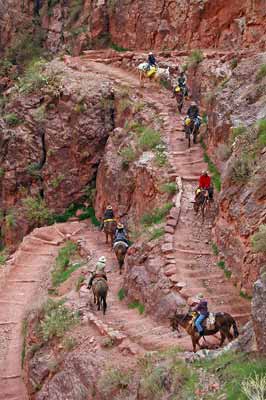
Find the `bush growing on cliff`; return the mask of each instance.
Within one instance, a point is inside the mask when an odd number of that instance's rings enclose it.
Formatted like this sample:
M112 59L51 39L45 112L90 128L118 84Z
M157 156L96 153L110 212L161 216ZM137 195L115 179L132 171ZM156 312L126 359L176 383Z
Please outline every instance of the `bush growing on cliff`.
M140 148L144 151L155 149L156 147L157 146L161 144L161 138L160 133L156 131L151 128L148 127L144 129L139 139L139 144Z
M247 182L251 174L253 168L254 162L247 153L243 153L240 158L236 159L233 163L231 167L231 177L233 182L238 183L243 183Z
M266 146L266 119L261 119L258 123L258 138L259 146L262 148Z
M192 51L188 59L188 66L191 67L195 67L200 63L203 61L204 57L203 53L200 49L196 49Z
M160 190L165 193L171 194L172 195L176 194L178 187L177 189L177 184L174 182L168 182L161 185L161 186Z
M254 234L251 238L251 241L253 249L256 252L262 252L266 253L266 226L265 224L261 224L259 228L259 231Z
M258 82L264 78L265 76L266 78L266 64L262 64L259 69L256 75L256 81Z
M42 225L51 223L53 219L52 213L51 212L46 205L44 200L40 197L34 197L28 196L28 197L22 200L22 202L26 216L27 217L29 221L38 226L42 226Z
M143 225L150 226L154 224L156 224L161 223L172 207L174 205L171 203L167 203L160 208L156 208L152 213L148 213L144 214L141 220L141 222Z
M16 227L16 217L13 210L9 210L7 215L5 217L5 223L8 229L11 229Z
M120 155L123 161L129 164L131 162L135 161L137 155L135 151L131 145L129 145L123 148L119 151L119 155Z
M44 316L40 323L40 333L44 341L48 341L54 338L54 337L59 338L63 337L65 333L79 322L79 318L77 314L68 309L63 303L62 301L56 301L49 299L45 304L43 309L44 311Z
M17 126L22 123L22 119L15 113L9 113L4 116L4 119L8 126L13 127Z
M35 60L29 64L25 71L24 75L20 78L18 78L18 88L19 92L27 94L36 91L40 90L40 89L49 84L49 78L48 76L44 74L44 71L45 61L40 59L39 60Z
M52 283L54 287L58 286L63 282L68 279L71 274L76 270L81 267L80 263L71 264L70 260L72 256L76 254L77 250L77 246L74 242L70 241L67 241L64 247L60 250L56 260L54 269L52 273Z

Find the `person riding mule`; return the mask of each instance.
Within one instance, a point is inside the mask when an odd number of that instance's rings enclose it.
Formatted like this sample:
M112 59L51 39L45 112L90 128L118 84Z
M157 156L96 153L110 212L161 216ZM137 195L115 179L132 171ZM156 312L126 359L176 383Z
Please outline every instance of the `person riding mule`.
M149 66L149 70L152 67L156 67L157 65L156 59L155 58L152 52L150 52L148 56L148 60L147 62Z
M187 114L187 115L190 119L194 121L195 127L197 131L199 130L201 123L201 118L199 114L199 109L195 101L192 101L191 104L188 109Z
M103 221L101 225L101 231L104 227L105 223L110 222L116 221L115 220L115 218L112 206L110 205L108 205L104 213L103 220Z
M178 85L182 91L185 97L188 97L188 89L186 83L186 76L184 71L182 71L178 79Z
M88 288L89 290L92 286L94 279L105 279L107 282L107 278L105 270L106 264L106 258L103 256L101 256L96 264L95 269L92 273L92 275L88 284Z
M212 202L213 198L213 188L211 180L211 178L209 175L207 170L203 171L199 179L199 183L198 188L196 191L196 197L201 193L197 190L199 189L200 191L203 190L207 190L208 192L209 198Z
M198 303L193 309L193 311L199 313L194 322L195 327L200 335L200 336L204 336L203 335L204 330L201 324L207 318L209 314L208 309L208 305L207 301L202 294L198 294L197 298L196 299Z
M127 233L125 229L123 224L119 223L118 224L115 233L114 244L118 242L124 242L127 246L127 247L129 246L129 242L127 238Z

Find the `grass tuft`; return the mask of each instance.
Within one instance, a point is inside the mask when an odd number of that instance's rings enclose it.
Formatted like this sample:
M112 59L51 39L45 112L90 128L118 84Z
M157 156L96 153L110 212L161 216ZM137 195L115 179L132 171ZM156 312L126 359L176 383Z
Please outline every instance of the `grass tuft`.
M126 292L124 288L120 288L117 295L118 295L118 298L121 302L126 296Z
M167 183L163 183L165 184L161 185L160 190L165 193L167 193L171 195L173 195L177 193L178 187L177 189L177 184L173 182L169 182Z
M69 240L70 241L67 241L64 247L59 250L59 253L56 259L54 270L52 272L52 283L54 287L55 287L59 286L62 282L66 281L74 271L81 267L80 263L71 264L70 260L72 256L76 254L77 250L77 244Z
M137 309L141 315L144 313L145 309L145 305L141 303L137 300L134 301L128 304L128 307L131 309Z
M141 223L146 226L152 226L150 225L161 223L168 213L172 207L174 205L171 203L166 203L165 205L160 208L156 208L152 213L148 213L144 214L141 220Z

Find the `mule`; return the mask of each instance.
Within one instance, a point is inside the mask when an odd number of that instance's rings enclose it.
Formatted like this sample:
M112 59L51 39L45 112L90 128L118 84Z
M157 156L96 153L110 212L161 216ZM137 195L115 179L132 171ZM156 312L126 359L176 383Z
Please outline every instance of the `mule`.
M122 268L124 264L125 256L128 249L128 245L124 242L123 241L119 241L115 243L114 244L114 250L118 261L119 267L119 272L121 275L122 271Z
M98 309L98 311L100 311L102 305L103 314L105 315L107 307L107 303L106 301L108 289L108 285L106 280L103 278L94 278L92 285L92 289L94 297L94 305L96 302Z
M174 91L174 97L176 98L177 104L178 109L181 114L182 110L184 103L184 96L185 98L183 90L179 90L181 91L179 92Z
M148 77L147 74L149 67L148 63L144 62L144 63L139 64L137 68L139 72L139 78L140 86L143 87L144 87L144 80L146 79L152 80L156 82L160 80L161 78L170 79L170 68L157 68L155 73Z
M227 338L229 342L231 341L239 335L238 329L236 323L234 319L231 315L227 313L220 312L215 314L215 319L214 328L209 331L206 327L206 319L202 325L204 329L203 336L207 336L217 334L215 333L220 332L221 338L220 342L220 346L222 346L226 338ZM186 331L191 337L193 348L193 352L196 352L197 345L201 348L199 341L201 337L194 326L193 321L193 317L192 313L182 314L176 314L170 319L170 323L173 330L177 330L179 333L179 325L186 330ZM233 336L230 331L233 326Z
M191 121L189 125L185 125L185 135L188 141L188 148L192 147L191 146L191 138L193 138L193 143L196 144L198 131L198 127L196 125L194 120L192 118Z
M196 193L193 209L194 208L195 213L198 214L199 211L201 211L202 219L204 222L205 215L210 203L209 194L208 190L204 189L200 189L200 191L197 195Z
M108 240L110 236L110 240L111 246L112 248L115 233L117 224L115 220L111 221L104 222L104 229L103 229L106 236L106 244L108 244L109 240Z

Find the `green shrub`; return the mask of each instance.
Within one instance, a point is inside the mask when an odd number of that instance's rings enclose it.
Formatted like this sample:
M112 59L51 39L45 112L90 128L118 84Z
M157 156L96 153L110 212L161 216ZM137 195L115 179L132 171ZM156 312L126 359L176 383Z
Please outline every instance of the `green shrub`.
M44 306L44 316L40 322L40 327L39 331L42 338L46 342L54 338L59 338L63 337L65 333L79 322L79 318L78 315L70 310L65 306L64 306L62 301L56 301L49 299Z
M155 149L157 146L161 144L161 138L160 133L156 131L151 128L147 127L148 128L145 128L141 135L139 139L139 144L140 148L144 151Z
M54 189L57 189L64 180L65 178L66 177L62 174L57 175L55 178L54 178L51 180L51 184Z
M227 269L226 265L224 260L220 260L217 264L217 266L223 270L226 277L227 278L229 279L231 277L232 273L229 269Z
M122 158L122 160L128 163L135 161L137 155L135 151L131 145L128 145L128 146L121 149L119 153L119 154Z
M33 60L28 66L25 71L24 75L20 78L18 78L18 88L19 92L27 94L38 91L44 87L44 86L48 86L50 82L50 78L46 75L44 73L45 61L41 59L37 60Z
M23 33L15 35L15 40L9 48L7 54L7 58L12 64L16 64L21 66L25 66L32 60L42 56L43 52L43 48L42 46L45 39L45 31L41 28L36 26L33 33Z
M2 179L4 177L5 173L5 172L4 168L0 167L0 179Z
M266 78L266 64L262 64L259 69L256 75L256 81L258 82L264 78L265 76Z
M58 286L69 278L72 273L76 270L81 267L80 263L71 264L70 260L73 255L76 254L77 250L77 244L71 241L67 241L64 247L59 250L59 253L56 259L54 268L52 272L52 283L54 287Z
M145 305L141 303L137 300L134 301L128 304L128 307L131 309L137 309L139 312L139 314L143 314L145 310Z
M142 216L141 221L142 224L148 226L152 226L150 225L161 223L168 213L172 207L174 205L171 203L166 203L165 205L160 208L156 208L152 213L147 213Z
M15 113L11 113L7 114L3 117L5 121L8 126L13 127L20 125L22 123L22 119Z
M238 62L237 58L233 58L230 63L230 66L232 70L236 68L238 64Z
M125 52L130 50L128 49L123 47L117 44L113 43L111 43L111 48L117 51L118 52Z
M204 56L201 50L199 49L197 49L192 51L188 59L188 66L191 67L195 67L204 60Z
M104 399L108 400L112 398L114 394L118 391L127 389L131 381L131 375L129 370L127 368L127 371L117 368L109 368L103 373L98 382L98 385L102 394L104 395Z
M251 174L253 168L254 162L251 158L250 160L250 155L247 153L242 153L241 157L235 160L232 165L231 170L232 168L231 177L233 182L238 183L243 183L247 182Z
M163 228L153 228L153 229L150 234L149 239L149 240L153 240L157 239L161 237L165 234L165 232Z
M14 213L11 209L5 217L5 221L7 228L11 229L16 227L16 218Z
M27 166L27 173L32 176L38 179L40 179L42 177L41 170L41 165L38 163L32 163Z
M219 251L218 247L216 243L212 242L212 250L214 255L217 256L218 256L219 252Z
M0 251L0 265L4 265L6 261L8 256L5 251Z
M258 123L258 141L260 148L262 148L266 146L266 119L261 119Z
M251 240L252 246L255 253L261 252L266 253L266 225L264 224L263 224L259 226L259 231L252 235Z
M126 296L126 292L124 288L120 288L122 289L119 289L118 294L118 298L121 302Z
M40 197L34 197L28 196L28 197L22 200L22 202L26 216L28 219L30 221L34 224L38 226L42 226L42 225L51 223L53 219L52 213L51 212L46 205L45 201Z
M168 182L170 183L163 183L165 184L161 185L160 190L165 193L168 193L172 195L176 194L178 189L177 186L177 184L173 182Z
M232 128L232 132L231 137L232 142L239 136L245 134L247 131L247 127L240 125L240 126Z

